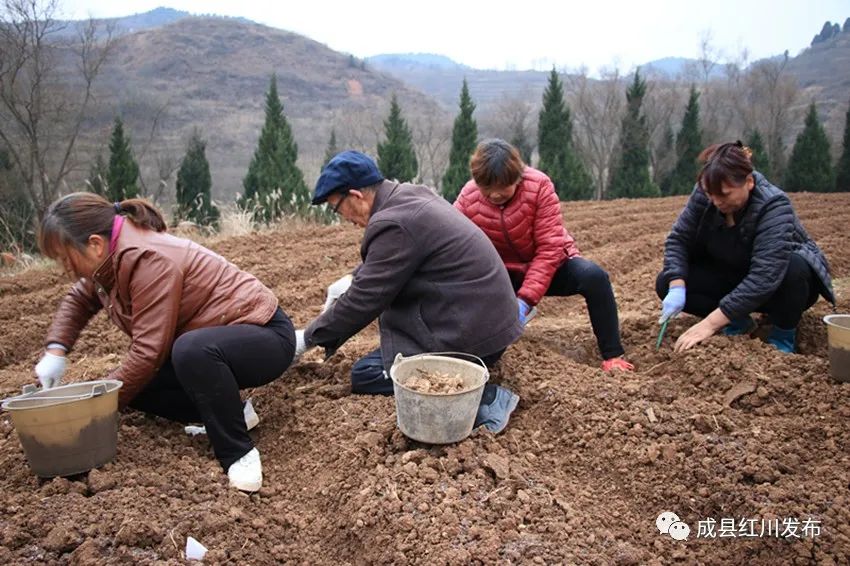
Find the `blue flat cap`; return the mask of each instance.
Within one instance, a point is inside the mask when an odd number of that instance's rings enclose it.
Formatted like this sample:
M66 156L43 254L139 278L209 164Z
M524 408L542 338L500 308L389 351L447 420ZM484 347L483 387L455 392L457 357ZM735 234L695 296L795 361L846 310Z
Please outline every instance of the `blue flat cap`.
M372 159L365 154L357 151L348 150L339 153L330 160L322 171L316 185L312 201L313 205L323 204L331 193L352 189L357 189L377 184L385 179Z

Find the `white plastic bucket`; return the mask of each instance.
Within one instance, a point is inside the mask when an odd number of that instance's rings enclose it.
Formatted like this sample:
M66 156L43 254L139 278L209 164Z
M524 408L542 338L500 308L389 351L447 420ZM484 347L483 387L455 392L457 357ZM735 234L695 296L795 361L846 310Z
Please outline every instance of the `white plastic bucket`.
M390 376L393 381L398 426L402 433L413 440L433 444L448 444L458 442L468 437L472 430L485 385L489 378L489 371L479 358L466 354L460 354L476 359L478 363L450 357L444 353L427 353L404 358L401 354L397 355L390 370ZM441 394L415 391L405 386L408 380L420 371L435 372L461 376L465 389L456 393Z

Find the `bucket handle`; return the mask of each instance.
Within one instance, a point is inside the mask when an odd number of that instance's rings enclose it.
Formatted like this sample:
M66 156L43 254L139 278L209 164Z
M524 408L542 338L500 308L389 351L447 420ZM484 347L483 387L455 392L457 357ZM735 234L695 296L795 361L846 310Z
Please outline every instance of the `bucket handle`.
M76 395L64 396L46 397L45 400L49 401L82 400L101 396L107 393L107 389L105 383L96 383L90 392ZM4 400L4 401L16 399L20 399L40 391L44 391L44 389L39 390L36 385L30 384L22 386L22 395Z
M483 367L487 375L489 375L489 369L480 357L470 353L453 351L448 351L444 352L431 352L416 354L406 358L399 353L394 360L394 365L402 359L409 359L427 355L444 356L464 356L471 359L471 361L475 361Z

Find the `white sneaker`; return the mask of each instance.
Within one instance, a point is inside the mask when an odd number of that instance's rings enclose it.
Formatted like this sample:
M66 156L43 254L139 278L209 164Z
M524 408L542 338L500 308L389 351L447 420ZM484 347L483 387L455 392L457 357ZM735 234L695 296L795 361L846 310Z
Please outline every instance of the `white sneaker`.
M251 398L248 398L243 405L243 413L247 429L249 431L256 427L259 423L259 418L252 405ZM188 425L184 427L185 433L192 436L200 434L206 434L206 426Z
M227 473L229 478L230 486L246 492L255 492L260 490L262 486L262 468L260 456L258 449L254 448L230 466Z

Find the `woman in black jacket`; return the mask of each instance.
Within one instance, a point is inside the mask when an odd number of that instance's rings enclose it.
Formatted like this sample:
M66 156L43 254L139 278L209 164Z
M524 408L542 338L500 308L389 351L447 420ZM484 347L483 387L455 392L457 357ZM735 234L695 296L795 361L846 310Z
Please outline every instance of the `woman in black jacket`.
M767 341L781 351L792 354L795 349L796 329L803 312L812 306L820 295L835 304L827 260L802 226L786 194L753 170L750 150L739 142L709 146L699 158L704 163L689 201L675 223L665 243L664 266L656 281L656 291L663 300L661 323L683 311L704 318L681 335L675 345L676 352L688 349L722 329L725 335L749 334L756 328L750 312L767 313L773 326Z

